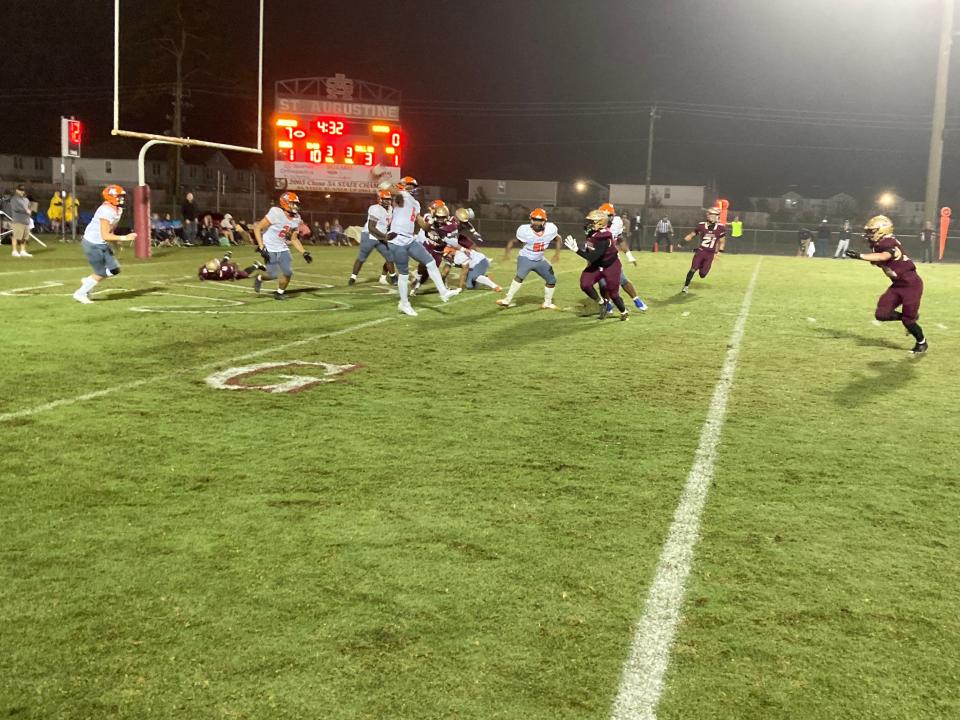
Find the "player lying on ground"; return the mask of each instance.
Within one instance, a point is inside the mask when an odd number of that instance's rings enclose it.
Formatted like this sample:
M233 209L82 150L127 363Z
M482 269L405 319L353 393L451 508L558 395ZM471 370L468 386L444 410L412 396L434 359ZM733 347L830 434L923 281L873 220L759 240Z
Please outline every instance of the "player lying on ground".
M288 245L291 245L299 251L308 264L312 263L312 256L303 246L298 237L298 232L302 222L299 213L300 201L296 192L283 192L279 199L279 207L272 207L265 216L252 227L259 252L266 264L266 273L257 273L254 282L255 291L259 294L263 280L278 279L278 287L272 296L277 300L287 300L285 293L293 273L291 254Z
M610 232L607 228L608 220L606 214L597 209L588 213L584 227L586 240L582 248L572 236L567 236L563 241L565 246L579 255L588 262L580 277L580 286L582 291L599 305L599 318L603 320L607 316L606 302L599 294L594 286L605 280L610 299L619 311L621 320L627 320L629 316L619 292L619 283L622 270L617 247Z
M891 285L879 298L875 312L875 319L882 322L900 321L916 342L911 352L916 356L928 351L928 343L918 322L919 312L924 286L912 260L903 253L902 246L893 234L894 229L891 221L887 216L879 215L869 219L864 228L864 240L869 243L872 253L863 253L847 250L847 257L866 261L880 268L891 281ZM902 311L897 311L896 307L902 307Z
M255 262L246 268L240 269L238 264L231 261L232 253L226 252L221 260L214 258L208 261L198 269L198 276L201 281L217 281L240 280L249 278L254 271L266 271L266 266L259 262Z
M705 210L707 221L699 223L693 231L683 238L683 243L689 242L692 238L697 237L700 245L695 252L692 263L681 292L687 293L695 273L699 272L700 279L706 278L709 273L717 253L724 251L725 245L726 227L719 222L720 208L714 207Z
M556 225L548 221L547 212L541 208L536 208L529 214L530 223L519 227L516 233L516 239L523 245L518 255L516 275L505 297L497 300L497 304L506 308L514 306L513 299L527 276L531 271L539 275L545 281L544 300L540 307L544 309L556 309L553 299L557 281L553 268L543 255L553 241L557 241L558 253L560 240L559 233ZM504 259L508 259L513 243L513 238L507 242Z
M137 233L131 233L121 236L116 235L114 231L121 218L125 201L125 190L119 185L112 184L105 187L102 192L103 202L96 212L90 223L86 226L82 240L82 248L94 273L82 279L82 284L73 294L73 299L83 304L89 304L93 302L89 297L90 291L103 279L119 274L121 269L112 249L108 243L131 242L137 238Z
M360 245L348 284L353 285L357 280L360 270L371 253L375 250L384 258L384 262L379 280L379 284L397 284L396 272L387 240L392 212L392 193L389 187L378 189L377 202L369 207L368 212L367 225L361 233Z

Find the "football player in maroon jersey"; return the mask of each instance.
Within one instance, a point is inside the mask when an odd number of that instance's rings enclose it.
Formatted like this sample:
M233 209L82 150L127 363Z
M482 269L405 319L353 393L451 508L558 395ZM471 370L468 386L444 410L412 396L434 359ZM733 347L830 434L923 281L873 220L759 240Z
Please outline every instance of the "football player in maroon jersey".
M620 280L622 269L618 249L612 234L608 228L608 216L598 209L587 214L585 223L586 241L582 248L572 236L567 236L563 241L565 246L579 255L587 261L587 267L581 272L580 283L581 290L599 305L599 319L604 319L607 314L606 303L595 288L603 278L610 299L619 311L621 320L628 320L629 314L620 295Z
M919 311L923 290L923 282L917 273L915 263L904 254L902 246L893 234L894 229L891 221L887 216L879 215L869 219L864 228L864 237L873 252L865 253L847 250L846 257L867 261L880 268L891 281L891 286L879 297L874 316L880 322L900 321L916 342L911 352L915 355L920 355L928 351L928 343L918 322ZM897 312L896 307L903 307Z
M723 252L725 245L726 227L719 222L720 214L720 208L714 207L705 210L707 220L698 224L694 230L683 238L683 243L689 242L692 238L697 237L700 245L695 251L692 263L681 292L687 293L695 273L699 273L700 278L704 278L708 275L717 252Z
M216 281L231 280L240 280L249 278L255 270L266 271L266 266L256 261L249 267L242 269L236 263L231 261L231 253L227 252L220 260L214 258L208 261L198 269L198 276L200 280Z

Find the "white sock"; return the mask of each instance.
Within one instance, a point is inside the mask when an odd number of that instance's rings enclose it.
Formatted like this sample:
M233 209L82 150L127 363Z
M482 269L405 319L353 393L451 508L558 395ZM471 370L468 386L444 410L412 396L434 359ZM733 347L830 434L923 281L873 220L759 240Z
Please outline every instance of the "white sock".
M86 295L96 286L98 282L91 277L87 275L82 281L81 287L78 291L81 295Z
M506 296L504 299L507 303L511 302L514 296L521 288L522 284L514 279L511 283L510 287Z
M482 285L491 289L496 289L497 285L491 279L484 275L476 277L476 283Z
M447 290L442 276L435 262L431 261L427 266L427 271L429 276L441 294L445 293Z
M356 280L358 277L356 273L351 273L351 274L350 278Z
M628 262L635 263L636 259L635 258L630 250L628 250L625 254L625 256Z
M398 278L398 282L397 286L401 304L408 304L409 302L408 294L409 286L409 277L402 273Z
M379 282L383 283L386 279L386 275L381 274L381 275L379 278ZM356 279L356 275L352 275L353 278Z
M279 294L283 295L285 291L283 288L279 288L279 286L276 291L278 295Z
M544 294L544 304L548 305L553 304L553 298L556 287L545 287Z

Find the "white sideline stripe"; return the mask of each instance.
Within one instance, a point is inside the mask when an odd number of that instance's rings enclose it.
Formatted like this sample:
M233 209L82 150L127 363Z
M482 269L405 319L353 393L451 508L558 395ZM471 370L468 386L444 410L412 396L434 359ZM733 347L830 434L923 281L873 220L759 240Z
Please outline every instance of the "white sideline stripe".
M638 623L613 706L611 720L655 720L671 649L683 606L686 580L691 570L695 545L698 539L700 519L713 477L717 453L740 348L760 267L762 261L758 261L745 293L730 339L718 382L714 391L690 472L668 533L642 615Z
M156 382L184 375L182 371L166 373L135 381L129 382L80 395L56 400L39 405L8 413L0 414L0 423L31 416L59 408L102 397L126 390L133 389ZM310 336L276 346L234 357L210 362L191 368L192 371L201 371L218 367L227 364L235 364L317 341L346 334L394 320L399 319L400 315L384 317L368 321L339 330ZM465 298L452 301L451 304L489 297L485 292Z
M0 276L21 275L25 274L62 272L85 271L90 272L90 265L84 265L80 266L61 266L46 268L38 268L0 272ZM182 262L182 259L169 259L171 260L151 261L147 264L133 264L129 263L124 265L123 269L125 273L140 269L148 269L160 265L164 265Z

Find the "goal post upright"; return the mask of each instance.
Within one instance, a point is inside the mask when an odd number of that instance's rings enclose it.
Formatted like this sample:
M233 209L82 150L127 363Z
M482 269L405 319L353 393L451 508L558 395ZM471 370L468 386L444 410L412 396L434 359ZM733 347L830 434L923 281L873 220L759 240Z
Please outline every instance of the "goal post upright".
M150 231L150 189L145 180L145 164L146 152L155 145L163 144L190 147L204 147L229 151L262 154L263 96L263 66L264 0L259 0L258 57L258 95L256 147L243 146L196 139L125 130L120 127L119 83L120 53L120 10L121 0L114 0L114 62L113 127L110 135L146 141L138 154L138 186L134 189L133 198L134 230L138 236L135 245L135 257L140 258L149 258L151 254Z

